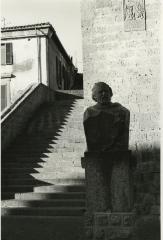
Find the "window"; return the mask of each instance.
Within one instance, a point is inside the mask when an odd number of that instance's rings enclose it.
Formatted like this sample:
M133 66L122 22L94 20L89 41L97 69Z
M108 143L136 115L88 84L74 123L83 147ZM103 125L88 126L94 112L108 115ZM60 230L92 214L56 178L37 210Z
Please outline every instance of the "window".
M1 65L9 65L13 64L13 50L12 43L2 43L1 46Z
M1 111L7 107L7 85L1 85Z

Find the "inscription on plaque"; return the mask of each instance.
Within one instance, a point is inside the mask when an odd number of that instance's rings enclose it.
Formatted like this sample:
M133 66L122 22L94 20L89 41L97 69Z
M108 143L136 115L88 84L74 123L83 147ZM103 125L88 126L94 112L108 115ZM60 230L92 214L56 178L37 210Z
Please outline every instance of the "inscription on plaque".
M146 19L145 12L145 0L123 0L123 4L124 18L124 30L127 31L142 31L146 29L146 22L145 17Z

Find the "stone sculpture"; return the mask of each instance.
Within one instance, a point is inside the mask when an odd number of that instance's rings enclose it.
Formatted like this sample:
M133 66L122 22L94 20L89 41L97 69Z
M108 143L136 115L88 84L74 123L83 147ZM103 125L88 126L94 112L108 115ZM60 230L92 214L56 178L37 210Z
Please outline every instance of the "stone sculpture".
M84 116L84 127L87 145L87 151L91 151L127 150L128 149L129 125L129 111L119 103L111 103L111 97L113 96L112 89L106 83L102 82L97 82L94 86L92 90L92 97L97 103L97 104L86 109Z
M98 103L86 109L84 113L84 121L83 121L87 145L87 150L83 159L82 160L82 165L85 169L86 183L86 205L87 209L85 217L86 235L87 239L95 240L96 239L125 239L127 240L131 231L130 226L133 215L130 211L132 210L132 190L130 168L130 157L131 151L128 150L129 130L129 118L130 114L128 110L120 104L111 102L111 98L113 95L112 90L109 85L103 82L97 82L92 89L92 98ZM125 220L122 227L122 217ZM101 218L97 218L100 213ZM102 224L98 221L102 220ZM104 224L106 228L102 228ZM92 233L92 228L95 231Z

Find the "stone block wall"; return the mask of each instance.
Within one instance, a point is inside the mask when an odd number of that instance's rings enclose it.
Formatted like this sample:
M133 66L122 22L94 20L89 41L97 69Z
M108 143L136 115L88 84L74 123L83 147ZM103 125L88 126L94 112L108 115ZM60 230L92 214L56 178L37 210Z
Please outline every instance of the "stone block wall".
M111 85L113 92L113 102L119 102L125 106L131 111L130 138L130 148L134 149L148 147L146 148L159 147L159 112L160 64L160 49L159 40L160 18L160 0L145 0L146 20L146 30L140 31L133 31L127 32L124 30L123 7L123 0L119 0L115 1L111 0L82 0L82 22L84 65L84 89L85 105L88 106L92 104L91 95L91 90L94 83L99 81L103 81Z
M91 98L91 90L95 82L103 81L109 84L113 90L113 97L112 101L120 103L130 110L130 129L129 148L133 151L133 156L137 162L137 168L134 175L134 186L136 198L139 198L140 192L143 193L143 200L146 193L151 194L150 199L154 195L157 199L159 190L159 167L160 135L159 114L160 110L159 101L160 77L160 14L161 4L159 0L148 0L144 1L145 5L145 29L125 31L125 25L123 5L125 1L121 0L83 0L81 6L83 44L83 73L85 108L95 103ZM158 169L156 174L154 167ZM138 2L138 0L127 2ZM143 173L140 169L144 168ZM139 182L143 185L141 188ZM158 200L154 204L158 203Z

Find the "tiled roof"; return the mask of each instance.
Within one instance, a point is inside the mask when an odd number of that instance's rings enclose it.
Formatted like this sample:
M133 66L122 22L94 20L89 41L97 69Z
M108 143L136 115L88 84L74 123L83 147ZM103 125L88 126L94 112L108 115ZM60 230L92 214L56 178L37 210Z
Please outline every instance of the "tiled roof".
M26 30L38 28L40 28L51 27L54 31L54 29L50 23L48 22L44 23L32 24L31 25L27 24L29 25L15 26L13 26L1 28L2 33L3 32L7 31L11 31Z
M44 23L42 23L27 25L17 26L13 26L9 27L1 28L1 31L2 33L9 32L21 31L28 30L45 28L50 28L53 32L53 36L54 40L62 53L63 53L67 60L68 61L72 64L72 62L69 55L68 55L61 42L57 35L56 31L55 30L52 25L48 22Z

